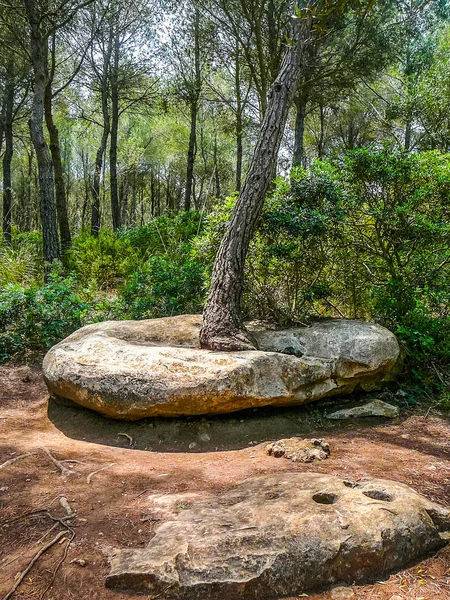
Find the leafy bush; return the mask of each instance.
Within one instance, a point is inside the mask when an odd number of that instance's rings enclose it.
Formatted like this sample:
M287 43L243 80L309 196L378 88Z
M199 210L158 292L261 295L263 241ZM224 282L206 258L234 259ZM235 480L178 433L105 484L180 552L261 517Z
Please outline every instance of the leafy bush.
M183 212L170 216L164 216L152 219L146 225L142 227L125 230L120 233L120 239L126 240L141 257L147 258L155 254L166 255L175 255L201 231L201 218L199 213L195 211Z
M9 284L29 286L38 282L42 282L42 261L40 260L41 250L41 241L40 236L35 233L20 234L14 232L11 245L4 243L0 243L0 286L4 286Z
M128 283L121 291L120 296L125 312L130 319L153 318L188 313L197 313L201 311L204 289L204 283L202 275L203 269L199 263L189 257L185 258L183 252L177 261L173 261L164 256L153 256L138 270L131 277Z
M47 349L81 326L85 315L89 308L89 304L76 293L74 279L70 277L63 277L59 272L53 272L49 277L49 281L44 285L27 289L22 286L9 284L4 287L0 288L0 361L20 352Z
M98 237L93 237L86 230L74 238L72 248L67 252L66 261L68 270L74 273L79 281L86 285L102 289L114 288L125 279L129 272L137 268L139 261L137 254L127 238L117 236L114 232L106 229L100 231Z

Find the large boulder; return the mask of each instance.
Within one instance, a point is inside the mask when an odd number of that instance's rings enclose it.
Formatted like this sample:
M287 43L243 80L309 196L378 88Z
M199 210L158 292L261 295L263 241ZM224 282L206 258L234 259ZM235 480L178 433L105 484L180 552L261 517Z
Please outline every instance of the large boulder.
M168 600L254 600L260 600L290 596L336 583L372 580L408 565L413 561L443 545L439 531L450 529L450 511L435 505L406 486L391 481L370 480L357 484L332 476L312 473L279 473L250 479L235 488L216 497L186 503L171 519L158 527L147 548L117 550L111 558L111 569L106 581L107 587L131 590Z
M348 394L357 387L368 391L390 376L399 355L399 345L394 335L382 326L357 321L339 320L320 322L312 326L279 331L253 326L252 332L259 344L259 351L229 352L214 352L198 348L201 316L187 315L152 320L107 322L89 325L77 331L51 349L43 361L44 376L51 395L69 400L112 417L132 420L152 416L173 417L187 415L225 413L258 406L299 404L338 394Z

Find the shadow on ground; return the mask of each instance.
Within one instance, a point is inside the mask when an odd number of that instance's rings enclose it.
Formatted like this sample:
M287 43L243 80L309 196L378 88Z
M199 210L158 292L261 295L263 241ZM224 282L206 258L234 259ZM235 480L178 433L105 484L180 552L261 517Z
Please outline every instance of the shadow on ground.
M90 410L74 405L68 406L50 399L48 409L48 417L60 431L70 438L109 446L128 447L138 450L169 452L204 452L236 450L259 444L266 441L295 436L323 436L330 432L343 431L382 424L386 419L374 418L361 420L343 421L333 421L326 418L326 414L343 407L358 405L372 399L365 395L349 399L337 398L303 406L285 408L275 407L256 408L220 416L175 418L149 418L138 421L119 421L102 416Z

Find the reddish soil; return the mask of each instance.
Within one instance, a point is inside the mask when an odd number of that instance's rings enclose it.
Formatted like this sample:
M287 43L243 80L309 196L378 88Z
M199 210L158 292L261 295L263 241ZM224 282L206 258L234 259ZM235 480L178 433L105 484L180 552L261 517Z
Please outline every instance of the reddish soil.
M281 471L314 471L333 474L355 480L370 476L390 478L409 485L429 498L446 506L450 505L450 423L447 417L431 414L405 414L394 422L345 425L326 425L318 408L251 412L212 419L192 419L184 421L149 420L137 423L113 422L83 410L49 404L39 368L10 366L0 367L0 599L4 597L35 554L63 528L48 516L63 518L66 514L59 498L65 497L77 515L70 521L72 529L37 560L16 591L12 598L51 600L124 600L138 597L105 589L104 579L108 569L108 557L113 548L142 546L148 542L157 523L149 508L149 495L197 492L218 493L252 475ZM392 600L450 600L450 546L416 565L371 585L346 587L307 596L313 600ZM297 434L304 435L307 428L308 434L327 438L332 451L328 461L304 465L265 455L265 442ZM56 459L78 461L62 463L72 474L64 476L43 448ZM32 454L3 466L6 461L27 453ZM51 586L54 570L63 559ZM29 513L42 508L50 512Z

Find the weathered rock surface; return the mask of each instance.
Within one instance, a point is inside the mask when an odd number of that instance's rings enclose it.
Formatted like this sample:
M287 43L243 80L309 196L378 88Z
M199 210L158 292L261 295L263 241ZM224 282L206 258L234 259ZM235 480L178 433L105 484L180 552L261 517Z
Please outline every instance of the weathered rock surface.
M116 589L127 589L171 600L232 600L236 599L259 600L295 595L319 587L378 578L387 572L399 569L444 544L438 530L450 528L450 511L436 505L402 484L383 480L369 480L356 485L333 476L311 473L280 473L250 479L217 497L187 502L177 516L159 526L147 548L117 550L111 558L111 569L106 581L107 586Z
M301 439L294 437L293 438L283 439L271 443L266 446L266 453L270 456L277 458L283 457L294 462L310 463L316 460L325 460L330 454L330 446L324 439Z
M384 402L378 399L360 406L347 409L342 409L327 415L328 419L340 420L356 418L373 417L378 417L395 418L399 416L399 408L393 405Z
M145 417L224 413L257 406L299 404L338 394L348 394L356 388L371 389L389 376L398 358L399 346L394 335L382 326L356 321L337 320L317 323L311 327L277 331L253 327L252 332L259 344L259 351L231 352L213 352L198 348L201 316L187 315L152 320L108 322L89 325L77 331L50 350L44 360L44 376L51 395L70 400L109 416L133 420Z

